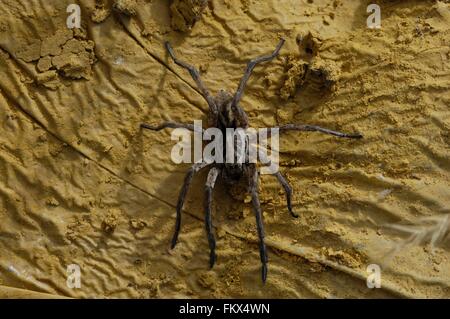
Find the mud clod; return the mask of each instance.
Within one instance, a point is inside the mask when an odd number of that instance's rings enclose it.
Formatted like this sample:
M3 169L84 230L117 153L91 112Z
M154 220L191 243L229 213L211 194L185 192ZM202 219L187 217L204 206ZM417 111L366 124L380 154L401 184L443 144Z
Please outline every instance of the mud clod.
M195 24L201 17L202 13L207 6L208 0L175 0L171 3L170 8L172 20L171 24L173 29L184 32L191 30Z

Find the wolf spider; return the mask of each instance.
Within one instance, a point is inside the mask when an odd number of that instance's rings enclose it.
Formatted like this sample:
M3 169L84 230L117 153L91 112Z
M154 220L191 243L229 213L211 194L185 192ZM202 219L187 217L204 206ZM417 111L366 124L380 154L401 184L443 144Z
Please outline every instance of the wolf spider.
M205 167L210 166L205 186L205 224L210 251L210 267L212 268L216 260L215 248L216 243L213 231L211 212L212 208L212 194L216 181L220 174L223 180L229 185L235 184L245 177L255 214L258 234L259 238L260 258L262 265L262 282L266 283L268 258L264 241L265 235L258 191L259 174L255 164L247 162L241 163L214 163L208 164L204 162L194 164L186 174L179 196L176 208L176 217L175 230L171 244L171 250L176 246L181 224L181 213L187 191L191 183L194 174ZM226 128L248 128L248 118L246 113L239 105L246 84L255 66L260 63L273 60L278 54L285 41L282 38L272 54L258 57L249 61L245 72L234 95L221 89L216 96L212 96L201 80L199 72L195 67L180 60L176 57L169 42L165 42L165 46L170 56L177 65L188 70L209 107L208 120L210 127L215 127L225 133ZM315 131L343 138L362 138L362 134L347 134L312 125L288 124L278 127L279 131ZM274 174L285 191L288 210L293 217L299 217L293 212L291 201L292 189L282 173L278 172ZM167 128L183 128L194 131L194 125L174 122L165 122L157 126L141 124L142 128L158 131Z

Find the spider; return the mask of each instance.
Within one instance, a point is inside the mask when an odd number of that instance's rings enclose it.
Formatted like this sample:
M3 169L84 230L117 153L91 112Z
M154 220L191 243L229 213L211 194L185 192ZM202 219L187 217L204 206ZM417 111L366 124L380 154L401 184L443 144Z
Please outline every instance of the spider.
M210 249L209 264L211 269L214 265L217 257L215 252L216 244L212 223L212 197L214 187L219 175L226 184L230 186L237 183L243 179L247 182L247 190L250 194L256 221L259 243L262 282L265 283L267 278L267 268L268 258L266 246L264 240L265 236L260 202L258 192L259 174L256 164L244 161L243 163L197 163L192 166L187 173L180 191L176 209L176 216L175 229L171 243L171 250L176 246L181 225L181 213L187 192L195 173L207 167L209 168L204 191L205 195L204 207L205 211L205 226ZM208 121L209 127L214 127L224 132L228 128L248 128L248 118L246 113L239 105L244 89L251 74L256 65L273 60L279 53L285 41L281 39L275 50L271 54L258 57L249 61L245 72L234 95L221 89L216 96L212 96L203 83L198 70L193 66L177 58L169 42L165 42L165 47L174 63L183 68L187 69L196 83L201 94L209 106ZM343 138L352 138L357 139L362 138L362 134L347 134L312 125L288 124L277 127L279 132L292 130L297 131L315 131ZM288 210L293 217L299 217L293 210L291 201L292 193L292 188L281 173L277 171L275 175L285 191ZM194 125L175 122L164 122L156 127L148 124L141 124L142 128L158 131L167 128L184 128L194 132Z

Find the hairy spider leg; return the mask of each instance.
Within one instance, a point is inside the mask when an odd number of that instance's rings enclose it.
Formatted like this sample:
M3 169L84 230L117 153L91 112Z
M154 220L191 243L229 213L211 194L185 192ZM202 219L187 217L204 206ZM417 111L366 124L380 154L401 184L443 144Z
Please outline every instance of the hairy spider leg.
M290 213L294 218L298 218L300 216L293 211L292 206L292 192L293 192L292 188L284 176L279 172L276 173L272 175L276 176L279 182L283 187L285 191L286 195L287 206ZM265 163L269 163L269 161L267 157L264 153L260 152L259 151L259 156L263 161Z
M252 175L248 177L251 178L251 185L250 189L254 211L256 219L256 222L259 240L260 258L262 266L261 270L262 280L265 284L267 277L267 265L268 259L266 246L264 240L265 237L264 228L261 209L258 192L258 187L259 175L254 164L251 171L253 171Z
M291 130L300 131L315 131L331 135L342 138L351 138L358 139L363 138L363 135L358 133L353 134L349 134L331 130L317 126L313 125L290 124L289 124L288 124L278 127L279 131L287 131Z
M283 175L279 172L278 171L275 175L277 178L279 182L283 187L285 191L286 195L287 206L290 213L294 218L298 218L299 217L298 214L294 213L292 208L292 204L291 200L292 196L292 188L288 182Z
M167 121L169 122L164 122L158 125L154 126L149 124L143 123L142 122L141 127L147 129L157 131L159 131L166 128L184 128L193 132L197 131L201 133L203 133L203 129L201 128L197 128L192 124L187 124L175 122Z
M210 251L210 269L214 266L216 259L215 249L216 247L216 243L213 231L212 220L212 208L213 190L218 176L220 172L220 168L214 167L209 171L205 187L205 225Z
M208 103L210 110L213 114L218 114L218 109L211 94L202 81L200 75L199 71L193 66L176 58L173 50L169 42L165 42L165 46L169 54L175 63L180 66L188 70L191 76L194 80L199 88L202 95Z
M258 57L253 59L248 62L246 70L241 80L240 81L238 88L234 97L232 101L232 105L231 105L233 108L237 106L242 96L247 82L255 66L260 63L270 61L274 59L278 54L282 47L285 41L284 39L281 39L275 50L274 50L272 54Z
M279 131L286 131L290 130L303 131L315 131L331 135L342 138L351 138L358 139L363 137L360 133L353 134L349 134L331 130L317 126L311 125L291 124L287 124L282 126L278 127ZM293 212L292 205L292 188L283 175L279 171L275 174L274 174L277 178L279 182L283 187L285 191L286 195L287 206L289 211L293 217L297 218L299 216ZM268 161L266 157L262 159L267 163ZM263 156L263 153L260 153L259 156Z
M176 246L181 225L181 213L185 198L193 177L196 172L209 165L208 163L196 163L190 168L185 177L183 185L179 194L176 210L176 218L175 229L172 240L171 245L171 250Z

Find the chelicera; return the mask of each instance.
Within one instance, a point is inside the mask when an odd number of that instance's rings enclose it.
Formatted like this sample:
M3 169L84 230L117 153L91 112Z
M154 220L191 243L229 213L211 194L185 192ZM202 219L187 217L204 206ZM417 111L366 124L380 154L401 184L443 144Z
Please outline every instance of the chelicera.
M243 180L247 182L248 191L250 194L255 216L259 240L260 256L262 267L262 281L265 282L267 277L267 265L268 261L266 245L264 241L265 237L261 207L258 193L259 173L256 164L244 161L243 163L227 163L196 163L190 168L185 177L179 196L176 208L176 218L175 229L171 244L172 249L176 246L181 224L181 214L186 195L194 174L205 168L209 170L205 186L205 200L204 204L205 214L205 224L210 251L209 265L212 269L216 261L216 255L215 251L216 245L212 222L212 199L214 187L218 177L230 186ZM178 59L175 55L170 43L166 41L165 46L170 56L177 65L188 70L197 85L200 92L208 104L209 108L208 119L209 127L217 128L225 133L226 128L248 128L249 124L248 116L239 104L247 82L256 65L273 60L279 53L285 41L281 39L275 50L271 54L258 57L249 61L245 72L234 95L221 89L216 96L212 96L203 83L198 70L193 66ZM347 134L312 125L292 124L287 124L278 127L279 132L292 130L297 131L315 131L343 138L362 139L362 134ZM299 217L293 211L291 202L292 194L292 188L286 178L278 171L275 175L285 191L288 210L293 217ZM167 128L183 128L194 131L194 125L174 122L165 122L156 126L141 124L142 128L158 131Z

